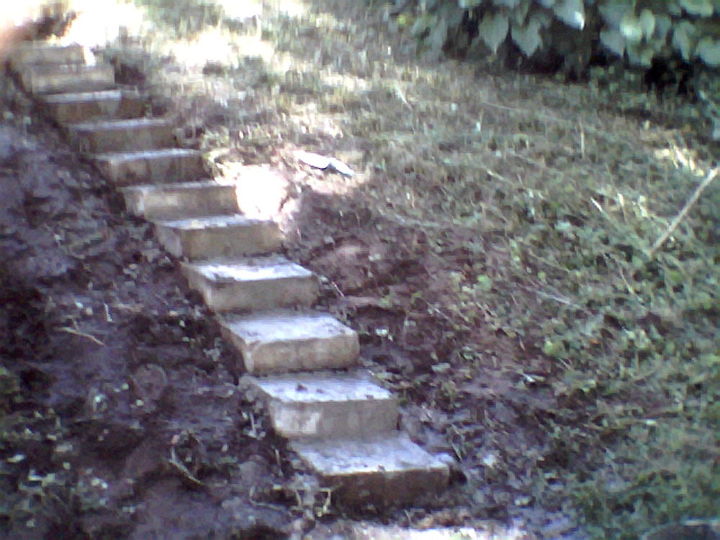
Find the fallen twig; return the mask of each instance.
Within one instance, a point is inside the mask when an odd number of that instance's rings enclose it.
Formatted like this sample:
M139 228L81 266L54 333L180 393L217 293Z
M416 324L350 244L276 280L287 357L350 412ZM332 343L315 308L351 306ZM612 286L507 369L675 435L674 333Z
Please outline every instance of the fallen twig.
M90 340L96 344L100 346L106 346L103 342L98 339L90 334L80 331L70 327L61 327L60 330L61 331L71 334L86 338Z
M171 447L170 452L170 457L167 461L167 463L176 469L180 473L182 477L189 481L192 485L196 486L201 487L205 485L202 481L196 478L183 463L181 463L177 457L174 447Z
M700 183L677 216L673 220L665 232L654 244L648 252L648 255L651 259L657 251L665 242L676 229L694 204L696 203L702 193L717 176L720 171L717 167L710 171L704 180Z

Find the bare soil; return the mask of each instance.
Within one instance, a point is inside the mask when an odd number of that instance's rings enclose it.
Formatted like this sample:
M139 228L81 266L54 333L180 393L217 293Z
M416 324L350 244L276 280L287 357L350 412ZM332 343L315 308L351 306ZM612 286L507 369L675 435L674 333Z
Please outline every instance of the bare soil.
M289 469L283 449L263 432L262 421L235 387L236 379L224 365L234 361L203 305L186 290L175 264L158 249L148 224L123 216L117 194L64 144L55 127L45 122L6 77L2 81L3 120L0 129L0 252L0 292L3 307L0 317L2 366L20 381L19 394L3 402L3 508L0 534L9 538L70 538L91 537L164 538L215 537L278 538L292 520L287 493L280 489ZM30 507L15 506L31 491ZM25 413L35 418L34 424L22 425ZM22 436L27 427L34 435Z

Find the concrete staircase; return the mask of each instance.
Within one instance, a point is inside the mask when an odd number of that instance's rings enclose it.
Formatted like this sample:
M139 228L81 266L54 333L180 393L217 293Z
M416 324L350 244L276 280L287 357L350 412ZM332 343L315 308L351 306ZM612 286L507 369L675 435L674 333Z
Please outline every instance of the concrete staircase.
M176 147L173 124L162 118L145 118L146 103L139 93L116 88L112 66L88 61L90 54L79 46L56 47L36 42L20 46L11 56L10 66L23 86L64 131L74 148L90 157L104 176L122 191L128 212L153 222L159 243L178 260L191 288L196 289L216 316L225 337L237 350L247 373L241 382L252 396L263 403L273 430L290 441L290 445L325 486L333 488L333 499L348 503L405 504L426 493L436 493L448 484L448 467L445 461L427 453L397 429L398 407L396 398L357 368L359 352L358 334L330 315L312 309L318 294L318 282L313 273L278 254L284 241L278 225L271 221L250 219L239 213L235 187L207 180L200 152Z

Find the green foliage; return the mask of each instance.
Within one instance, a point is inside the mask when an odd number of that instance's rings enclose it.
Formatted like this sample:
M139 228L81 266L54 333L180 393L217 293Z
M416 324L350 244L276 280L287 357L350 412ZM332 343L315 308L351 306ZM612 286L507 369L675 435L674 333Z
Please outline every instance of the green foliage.
M446 48L467 49L477 54L496 53L503 43L513 42L527 58L552 52L574 55L572 59L565 58L566 66L584 70L588 59L594 54L605 52L625 59L632 65L649 67L654 59L664 59L677 54L688 62L700 61L711 67L720 66L720 5L709 0L456 0L417 0L407 3L415 17L412 31L434 55ZM471 41L467 34L468 30L478 33ZM582 59L581 65L577 65L577 58Z

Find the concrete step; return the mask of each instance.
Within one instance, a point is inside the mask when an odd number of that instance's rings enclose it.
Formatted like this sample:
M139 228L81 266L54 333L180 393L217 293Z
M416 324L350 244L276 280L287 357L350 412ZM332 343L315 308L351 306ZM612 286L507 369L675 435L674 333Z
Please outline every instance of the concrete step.
M200 181L163 185L144 185L121 188L125 200L127 209L131 214L151 220L168 220L203 216L238 213L238 208L234 186L220 184L213 181Z
M41 100L43 107L50 117L60 124L78 123L101 119L125 119L141 117L145 111L146 103L142 96L137 92L114 90L105 91L53 94L42 97Z
M274 252L282 247L282 235L277 223L267 220L251 219L241 215L236 215L212 216L155 222L158 240L168 252L177 257L185 257L190 260L218 258L223 257L229 258Z
M362 438L307 440L292 441L290 446L320 479L321 484L333 488L331 499L345 504L372 503L379 508L410 502L425 494L434 494L447 487L449 476L449 470L445 461L428 453L411 441L406 434L399 432Z
M65 64L82 64L86 63L86 54L85 49L81 46L76 44L65 46L60 46L43 43L31 42L25 42L14 46L11 53L9 62L12 69L18 72L29 65Z
M173 132L173 125L170 121L160 118L141 118L137 119L109 120L71 124L66 126L71 140L80 152L94 153L121 152L156 149L175 146L175 140Z
M359 352L358 336L355 332L330 315L317 312L300 312L284 310L265 312L257 312L246 315L230 315L219 318L222 331L228 340L241 352L246 370L249 374L266 374L282 372L346 368L356 364Z
M233 261L216 261L182 264L182 269L189 282L190 287L200 292L207 306L216 312L262 310L285 307L310 307L315 301L318 294L318 283L313 273L299 265L280 256L249 258Z
M76 92L97 91L110 89L115 86L115 76L113 67L106 64L93 65L69 64L62 65L33 65L23 67L18 73L22 84L25 90L33 94L46 94Z
M203 168L202 155L199 151L186 149L169 148L157 150L129 152L95 154L93 157L95 164L106 178L119 186L150 183L166 183L196 180L207 176Z
M248 376L243 379L244 384L249 385L250 393L263 401L275 432L283 437L292 439L305 438L339 438L362 437L377 434L394 432L397 428L398 414L397 401L390 392L374 383L367 374L321 372L274 376L261 378Z

